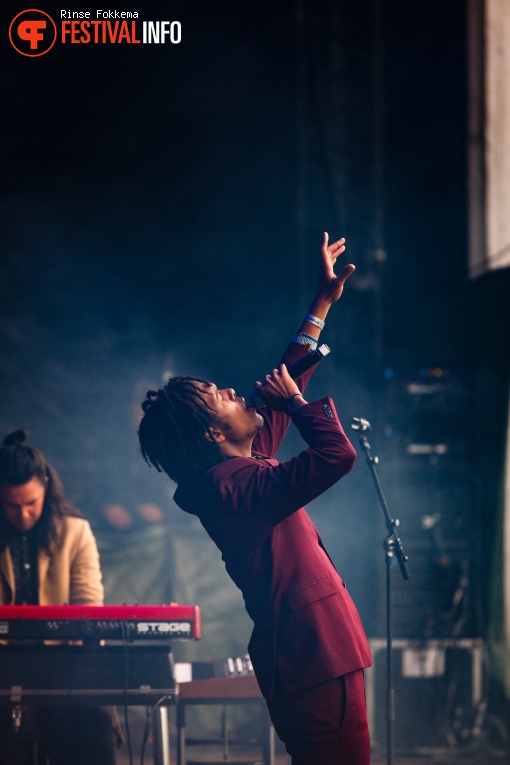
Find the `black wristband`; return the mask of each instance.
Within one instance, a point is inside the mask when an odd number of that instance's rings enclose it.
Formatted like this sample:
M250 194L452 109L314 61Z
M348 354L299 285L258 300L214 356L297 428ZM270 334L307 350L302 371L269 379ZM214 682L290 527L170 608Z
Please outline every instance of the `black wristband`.
M296 397L299 396L303 397L301 393L297 393L292 395L286 399L286 412L289 413L289 406L290 402Z

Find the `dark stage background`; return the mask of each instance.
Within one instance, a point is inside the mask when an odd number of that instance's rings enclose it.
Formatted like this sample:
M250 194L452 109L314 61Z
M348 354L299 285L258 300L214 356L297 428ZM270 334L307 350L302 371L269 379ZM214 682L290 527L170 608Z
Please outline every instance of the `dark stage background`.
M204 637L199 645L177 647L178 658L216 658L243 653L250 633L239 595L229 583L213 548L197 525L173 505L171 483L143 464L135 443L138 407L148 387L159 386L168 372L197 374L245 393L274 364L312 297L322 231L347 238L348 259L358 266L322 335L333 351L312 379L311 395L332 394L345 425L356 415L371 420L373 451L381 458L380 475L392 513L399 518L413 578L404 585L395 569L395 631L402 638L485 636L492 543L505 433L509 343L508 270L467 282L467 217L465 4L460 0L291 1L238 3L222 1L130 4L142 19L181 20L183 41L178 45L58 45L42 58L28 59L14 52L7 39L8 23L24 7L8 3L2 10L2 161L0 296L0 424L3 433L24 425L60 472L69 495L88 515L100 542L108 602L197 602L204 610ZM384 523L362 453L352 473L309 509L356 601L370 637L384 635ZM291 455L301 444L292 433L281 454ZM58 18L60 6L42 8Z

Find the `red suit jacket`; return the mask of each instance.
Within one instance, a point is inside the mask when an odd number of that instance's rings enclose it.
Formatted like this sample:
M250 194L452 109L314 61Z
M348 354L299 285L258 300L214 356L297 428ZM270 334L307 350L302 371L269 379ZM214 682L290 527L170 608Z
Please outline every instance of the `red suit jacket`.
M252 458L236 457L228 459L212 468L193 486L178 486L174 499L183 510L196 515L221 552L228 573L242 592L248 612L255 624L248 649L262 694L271 699L276 666L285 693L291 693L371 665L370 649L358 613L317 532L303 505L317 497L351 470L356 455L339 422L332 399L326 398L298 408L291 418L310 448L282 464L273 458L291 421L286 414L263 409L264 427L254 439ZM291 342L282 360L289 365L305 354L302 346ZM311 372L297 382L303 391Z

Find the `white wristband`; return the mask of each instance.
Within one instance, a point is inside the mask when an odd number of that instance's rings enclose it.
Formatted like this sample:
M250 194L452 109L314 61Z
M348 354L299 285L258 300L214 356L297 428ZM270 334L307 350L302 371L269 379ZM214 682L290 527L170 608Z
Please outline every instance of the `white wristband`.
M325 322L319 318L309 313L305 316L305 321L307 321L322 330L325 326Z

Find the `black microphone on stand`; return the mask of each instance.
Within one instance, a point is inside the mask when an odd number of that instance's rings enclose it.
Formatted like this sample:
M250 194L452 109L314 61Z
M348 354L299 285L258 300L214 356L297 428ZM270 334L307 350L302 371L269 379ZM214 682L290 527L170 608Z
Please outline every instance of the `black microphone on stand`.
M297 379L308 370L324 358L330 353L330 348L325 343L315 350L310 352L294 364L288 367L287 370L290 376L293 380ZM265 404L261 400L255 390L248 396L249 404L257 409L265 408Z

